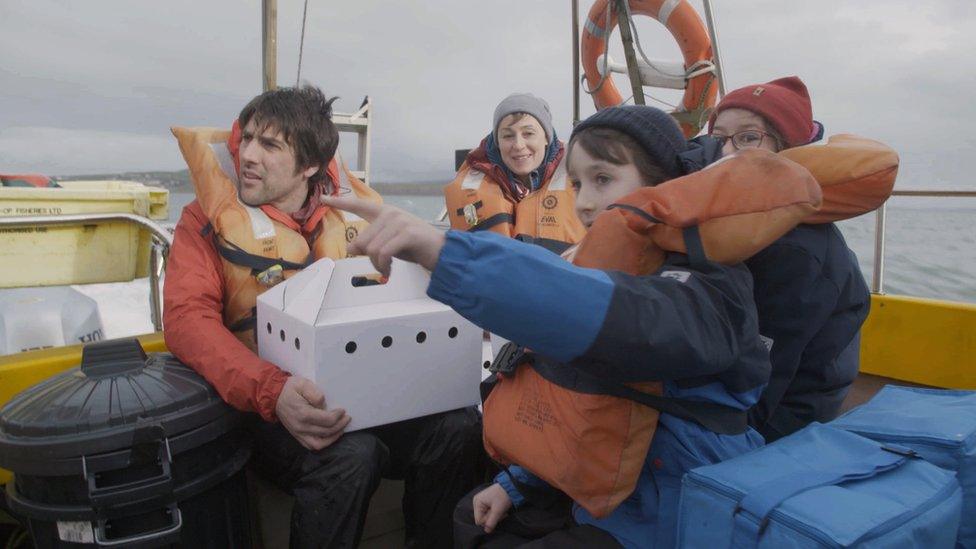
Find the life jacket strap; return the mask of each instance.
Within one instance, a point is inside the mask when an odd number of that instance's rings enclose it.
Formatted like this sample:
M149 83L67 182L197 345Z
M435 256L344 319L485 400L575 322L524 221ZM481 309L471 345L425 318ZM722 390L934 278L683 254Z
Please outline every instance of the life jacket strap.
M733 435L744 433L748 428L747 411L711 402L674 398L648 394L616 381L605 379L569 365L557 365L537 357L529 365L546 380L569 390L586 394L602 394L627 399L682 419L694 422L709 430L720 434Z
M515 224L515 219L513 215L509 213L502 212L494 215L484 220L470 228L468 232L476 232L486 230L503 223Z
M608 205L607 210L620 209L631 212L639 216L652 223L658 224L662 224L663 222L639 207L627 204L615 204Z
M540 246L559 255L566 251L566 250L573 245L571 243L554 239L535 237L525 234L520 234L515 237L516 240Z
M708 261L701 238L698 225L683 228L682 233L689 262L691 266L700 269L705 268Z
M477 209L481 209L483 206L483 201L480 200L474 203L469 205L473 206L477 211ZM463 216L465 212L464 213L465 208L464 207L460 208L456 208L456 214L459 216Z
M312 258L311 254L303 263L298 263L285 260L281 258L271 258L250 253L241 248L233 243L222 238L216 237L215 242L218 253L226 260L236 265L250 268L253 274L258 274L266 271L276 266L280 266L283 270L300 270L306 267L312 263Z

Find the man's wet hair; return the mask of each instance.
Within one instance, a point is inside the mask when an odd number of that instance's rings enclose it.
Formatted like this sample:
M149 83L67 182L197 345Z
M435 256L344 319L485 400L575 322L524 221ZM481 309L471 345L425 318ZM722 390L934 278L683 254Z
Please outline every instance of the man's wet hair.
M281 88L265 92L251 100L240 113L238 121L242 130L254 119L257 135L268 129L280 132L283 138L294 149L297 172L318 164L321 168L308 179L310 183L315 184L325 177L327 168L337 149L339 140L338 130L332 120L332 104L338 97L327 98L317 87L306 85L300 87Z
M634 164L642 178L644 186L654 186L670 179L664 171L638 142L628 134L612 128L597 126L583 129L573 136L567 147L567 156L571 154L575 146L581 146L591 157L616 165Z

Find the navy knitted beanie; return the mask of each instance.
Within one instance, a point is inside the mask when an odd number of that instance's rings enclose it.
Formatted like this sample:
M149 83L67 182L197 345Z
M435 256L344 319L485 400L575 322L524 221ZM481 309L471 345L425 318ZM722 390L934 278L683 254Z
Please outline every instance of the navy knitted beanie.
M685 171L679 156L688 149L687 141L677 123L669 114L652 106L628 105L607 108L598 112L576 125L572 133L571 139L584 129L594 127L606 127L620 131L635 139L670 178L680 177Z

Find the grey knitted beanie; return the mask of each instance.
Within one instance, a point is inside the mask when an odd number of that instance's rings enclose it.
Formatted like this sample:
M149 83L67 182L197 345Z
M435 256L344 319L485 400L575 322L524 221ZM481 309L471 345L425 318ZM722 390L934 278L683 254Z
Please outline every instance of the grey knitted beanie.
M549 106L546 101L529 93L513 93L501 101L494 111L492 133L497 134L498 126L505 117L511 114L522 112L529 114L538 120L544 131L547 139L547 143L552 141L553 136L552 117Z

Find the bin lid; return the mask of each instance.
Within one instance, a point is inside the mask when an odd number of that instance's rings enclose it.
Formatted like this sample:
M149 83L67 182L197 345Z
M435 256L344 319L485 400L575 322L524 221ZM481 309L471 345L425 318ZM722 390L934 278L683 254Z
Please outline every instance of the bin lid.
M137 431L144 432L147 427L161 428L163 437L171 437L201 426L233 412L202 377L167 353L147 355L135 338L94 343L84 347L81 367L53 377L18 394L0 410L0 466L6 466L26 459L53 460L83 456L131 447Z

